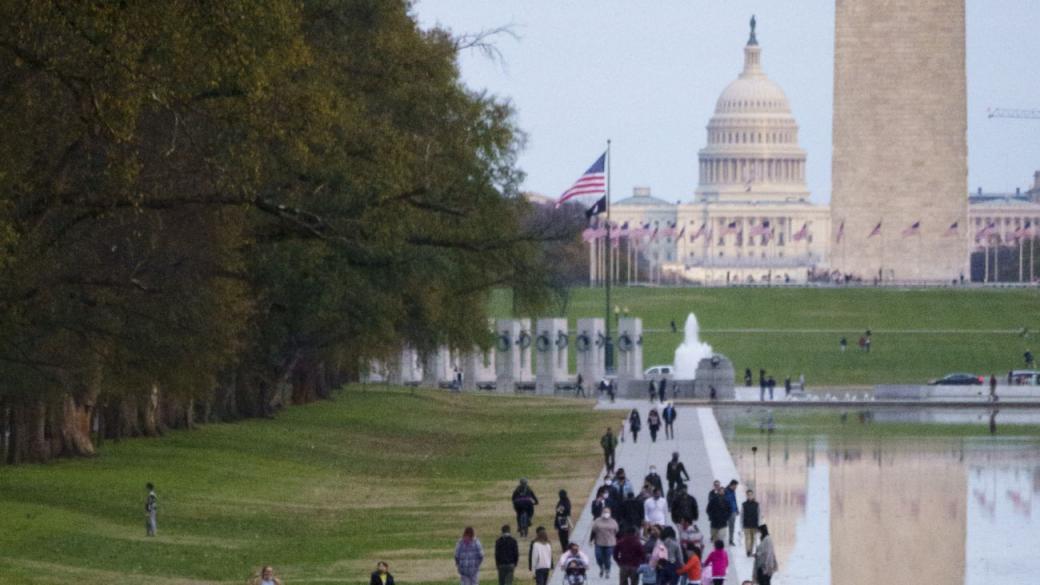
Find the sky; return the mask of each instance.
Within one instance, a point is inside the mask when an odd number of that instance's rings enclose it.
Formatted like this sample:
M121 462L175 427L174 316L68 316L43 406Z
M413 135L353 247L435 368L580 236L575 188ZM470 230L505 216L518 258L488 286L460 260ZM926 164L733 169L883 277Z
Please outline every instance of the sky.
M612 141L612 200L629 196L636 185L650 187L654 195L669 201L690 200L697 184L697 151L705 146L707 125L719 94L741 72L750 16L756 14L764 71L785 90L800 128L800 144L808 153L808 183L814 201L829 202L831 186L831 123L833 98L834 0L554 0L415 0L413 11L424 28L439 26L462 35L509 25L516 36L500 35L493 40L501 56L495 60L474 49L462 53L460 63L464 84L512 102L528 141L518 163L527 175L522 189L554 197L566 190ZM1040 36L1035 31L1040 18L1040 0L967 0L967 42L969 189L998 193L1030 188L1034 171L1040 170L1040 120L988 119L988 107L1040 109Z

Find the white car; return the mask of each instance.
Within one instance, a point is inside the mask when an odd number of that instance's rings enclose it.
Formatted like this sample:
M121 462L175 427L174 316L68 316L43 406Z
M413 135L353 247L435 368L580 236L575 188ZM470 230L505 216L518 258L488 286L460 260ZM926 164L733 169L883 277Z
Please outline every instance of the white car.
M673 365L657 365L646 369L644 372L644 379L654 378L655 379L660 377L671 378L673 373Z

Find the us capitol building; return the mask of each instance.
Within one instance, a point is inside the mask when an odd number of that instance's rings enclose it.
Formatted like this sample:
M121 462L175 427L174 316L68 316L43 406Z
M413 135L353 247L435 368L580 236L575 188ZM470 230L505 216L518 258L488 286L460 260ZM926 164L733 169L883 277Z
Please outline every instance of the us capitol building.
M650 269L649 279L662 282L691 281L715 284L761 282L805 282L811 273L824 274L831 270L831 254L839 253L842 245L833 243L832 215L829 206L811 203L806 181L806 152L798 144L798 127L783 89L767 77L762 66L762 49L753 30L745 49L744 71L722 91L707 129L707 145L698 152L699 181L693 202L671 202L652 196L649 187L635 187L633 196L612 203L612 222L634 226L650 225L665 234L639 245L639 252ZM999 239L1028 222L1040 227L1040 173L1034 190L1025 197L973 197L970 203L967 225L959 226L964 242L970 242L981 226L994 225ZM887 238L898 238L903 226L887 225ZM892 271L892 279L912 278L911 270ZM968 259L971 248L964 248L964 274L968 274ZM891 266L899 266L899 259L894 257ZM994 242L974 242L976 246ZM867 279L872 275L855 275ZM867 234L856 234L860 240Z

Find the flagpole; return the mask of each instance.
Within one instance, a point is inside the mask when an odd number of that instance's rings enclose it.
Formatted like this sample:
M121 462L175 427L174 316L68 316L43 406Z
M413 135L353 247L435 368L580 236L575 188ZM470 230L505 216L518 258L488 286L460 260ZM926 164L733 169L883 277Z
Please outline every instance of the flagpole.
M1023 255L1023 251L1022 240L1020 236L1018 239L1019 249L1018 253L1019 259L1019 283L1023 282L1024 276Z
M607 276L605 286L605 367L608 372L614 369L613 343L611 335L611 280L612 266L610 248L607 247ZM606 204L607 222L606 243L610 247L611 227L611 167L612 163L611 140L607 139L606 162Z

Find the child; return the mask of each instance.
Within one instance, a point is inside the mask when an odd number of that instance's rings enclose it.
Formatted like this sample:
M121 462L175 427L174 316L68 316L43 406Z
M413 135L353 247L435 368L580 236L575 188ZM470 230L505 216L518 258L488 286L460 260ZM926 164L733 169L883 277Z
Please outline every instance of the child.
M640 565L637 571L643 585L656 585L657 581L657 569L646 563Z
M685 577L686 581L686 585L701 585L702 571L702 567L699 552L701 551L695 549L693 553L689 555L688 562L676 571L679 576Z
M712 569L712 585L723 585L728 568L729 561L727 552L725 550L725 543L721 540L714 541L714 549L703 563L705 567L710 565Z

